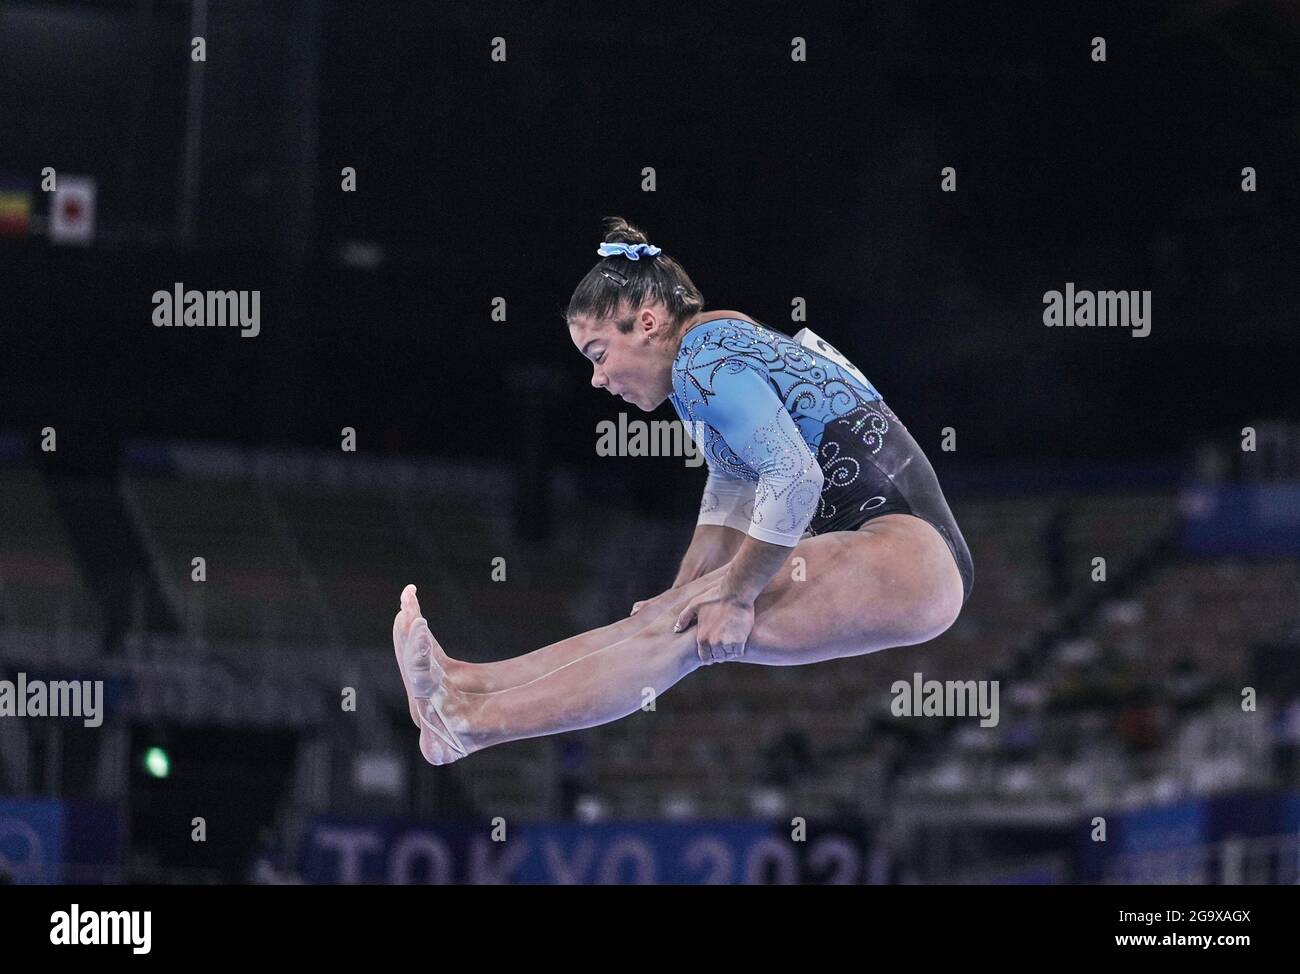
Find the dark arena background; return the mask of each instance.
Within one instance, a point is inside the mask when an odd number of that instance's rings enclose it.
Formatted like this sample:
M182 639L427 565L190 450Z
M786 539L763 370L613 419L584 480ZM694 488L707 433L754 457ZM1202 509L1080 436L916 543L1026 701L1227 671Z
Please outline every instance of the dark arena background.
M179 0L0 3L0 880L18 886L150 886L384 884L1294 885L1300 876L1300 6L1279 0L987 4L931 2L625 4ZM807 666L714 665L690 675L644 712L586 730L498 745L437 768L421 758L390 641L400 591L414 582L431 629L454 658L501 660L612 622L671 585L694 525L706 471L679 456L607 455L597 447L601 422L677 421L667 403L649 417L596 389L562 315L613 214L627 218L688 270L711 309L736 308L789 335L810 326L865 372L927 452L974 556L975 589L956 624L931 642ZM160 327L155 294L194 290L257 295L255 326ZM899 714L915 678L994 688L996 720L944 710ZM66 681L103 686L97 718L33 713L22 687ZM1125 291L1132 320L1049 322L1054 293ZM1087 935L1146 933L1106 909Z

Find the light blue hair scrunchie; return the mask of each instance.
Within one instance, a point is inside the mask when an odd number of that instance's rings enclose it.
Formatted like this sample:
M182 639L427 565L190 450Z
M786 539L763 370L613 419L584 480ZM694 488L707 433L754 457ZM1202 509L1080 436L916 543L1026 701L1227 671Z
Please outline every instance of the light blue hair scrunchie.
M638 244L632 245L616 242L606 242L599 245L597 253L604 258L620 254L633 261L639 260L641 256L655 256L662 252L660 247L647 244Z

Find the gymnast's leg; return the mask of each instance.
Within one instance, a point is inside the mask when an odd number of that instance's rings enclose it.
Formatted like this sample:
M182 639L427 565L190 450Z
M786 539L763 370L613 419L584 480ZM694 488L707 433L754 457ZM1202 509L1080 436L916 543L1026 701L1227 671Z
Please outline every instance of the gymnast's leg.
M459 690L471 692L494 692L527 683L567 663L634 635L674 604L687 601L722 578L727 566L723 565L701 577L648 601L637 613L605 626L573 636L518 657L491 663L473 663L450 658L436 640L432 640L431 653L451 684ZM411 625L422 613L414 585L408 585L401 594L401 609L395 618L393 634L395 651L406 682L408 664L402 657L401 649Z
M855 532L838 532L802 541L791 554L805 559L806 580L793 580L786 563L755 603L755 623L742 661L771 665L794 665L924 642L951 626L962 604L962 584L956 565L938 532L918 518L899 514L878 518ZM700 666L694 629L673 633L676 613L663 612L633 636L569 662L525 684L493 693L466 693L445 680L434 661L435 682L426 698L414 700L422 720L421 750L429 761L440 764L497 743L591 727L631 714ZM430 656L433 638L423 617L411 625L406 657Z

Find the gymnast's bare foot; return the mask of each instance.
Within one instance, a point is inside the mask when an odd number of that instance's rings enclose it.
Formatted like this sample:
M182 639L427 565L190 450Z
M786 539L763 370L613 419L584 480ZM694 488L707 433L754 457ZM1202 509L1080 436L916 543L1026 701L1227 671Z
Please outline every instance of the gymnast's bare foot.
M424 617L418 617L411 625L400 655L405 663L404 674L410 701L420 728L420 747L422 755L431 763L437 765L447 764L467 755L470 750L459 736L468 732L468 722L452 712L460 694L445 683L445 675L433 652L435 642Z
M393 636L395 652L406 690L411 718L419 726L419 719L414 703L410 701L413 693L408 663L403 657L403 647L411 626L422 614L416 594L416 587L409 583L403 590L400 598L401 608L394 621ZM465 664L448 656L436 640L432 640L431 654L442 670L450 686L460 686L456 673Z

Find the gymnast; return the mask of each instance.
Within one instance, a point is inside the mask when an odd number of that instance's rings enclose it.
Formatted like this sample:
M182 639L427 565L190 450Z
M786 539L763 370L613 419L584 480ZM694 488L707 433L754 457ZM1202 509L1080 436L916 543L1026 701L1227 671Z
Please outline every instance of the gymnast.
M627 716L701 666L726 661L786 666L811 663L929 641L954 624L974 583L972 558L924 452L872 384L835 348L806 328L791 337L736 311L703 312L704 298L681 266L624 219L608 218L599 260L576 287L565 314L572 344L592 364L592 385L649 413L668 399L706 457L707 475L695 531L670 589L635 604L627 617L512 659L478 664L451 658L432 634L412 584L403 589L393 631L395 651L424 758L439 766L495 744L595 726Z

